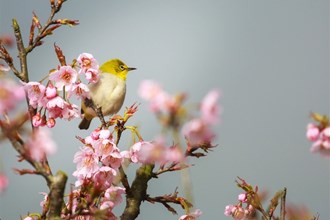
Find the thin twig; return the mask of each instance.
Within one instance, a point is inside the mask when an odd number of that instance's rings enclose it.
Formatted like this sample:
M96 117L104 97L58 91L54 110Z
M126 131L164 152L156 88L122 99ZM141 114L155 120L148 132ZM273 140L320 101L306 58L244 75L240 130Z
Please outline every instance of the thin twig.
M127 176L121 164L119 168L120 176L120 180L123 185L125 188L127 195L130 195L131 193L131 189L128 181ZM115 143L116 145L116 147L119 143L122 133L125 129L123 125L119 123L117 125L117 135Z
M58 1L57 5L51 3L51 10L50 15L47 20L46 22L40 30L38 35L35 37L34 42L32 39L32 43L26 48L26 54L30 53L33 49L39 45L40 45L41 40L47 36L47 34L45 34L50 25L54 24L54 23L53 19L56 13L60 11L62 4L67 0L62 0Z
M28 76L27 61L26 56L26 52L22 38L22 37L19 25L16 19L13 19L12 21L12 25L13 27L17 45L17 48L19 53L19 57L20 61L21 71L17 77L18 77L24 82L28 82L29 80Z
M281 202L280 213L280 220L285 220L285 215L286 209L285 211L286 203L286 194L287 190L286 187L284 187L283 192L283 194L281 198Z

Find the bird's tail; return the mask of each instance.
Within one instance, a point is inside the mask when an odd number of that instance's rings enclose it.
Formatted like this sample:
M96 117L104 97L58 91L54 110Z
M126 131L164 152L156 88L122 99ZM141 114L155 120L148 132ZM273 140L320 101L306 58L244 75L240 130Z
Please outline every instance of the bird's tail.
M90 125L92 120L91 119L87 119L85 116L82 121L81 121L79 125L79 129L82 129L87 130L88 129Z

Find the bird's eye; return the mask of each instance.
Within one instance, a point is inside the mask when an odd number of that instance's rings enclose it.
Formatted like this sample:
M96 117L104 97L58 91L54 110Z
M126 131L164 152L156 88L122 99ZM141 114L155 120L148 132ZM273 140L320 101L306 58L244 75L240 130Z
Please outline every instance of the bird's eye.
M124 65L121 65L119 66L120 70L123 70L121 71L125 70L125 66Z

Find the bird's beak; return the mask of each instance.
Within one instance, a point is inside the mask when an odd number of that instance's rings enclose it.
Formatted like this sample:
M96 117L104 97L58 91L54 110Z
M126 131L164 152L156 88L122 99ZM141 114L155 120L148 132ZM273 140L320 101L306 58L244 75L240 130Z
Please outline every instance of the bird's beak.
M128 71L136 70L136 68L132 67L128 67L127 70Z

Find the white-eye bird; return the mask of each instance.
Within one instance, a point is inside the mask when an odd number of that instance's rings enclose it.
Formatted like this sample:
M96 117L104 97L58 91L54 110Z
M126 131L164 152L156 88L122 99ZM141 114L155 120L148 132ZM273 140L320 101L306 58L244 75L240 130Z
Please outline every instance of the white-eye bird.
M101 108L103 116L110 115L117 113L121 108L123 104L125 98L126 92L126 80L128 72L137 68L129 67L119 59L113 59L106 62L99 67L100 73L100 78L98 82L94 84L89 84L90 94L90 98L93 102L96 108ZM87 107L83 100L81 106L81 111L83 114L83 119L79 125L79 129L88 129L93 118L97 116L97 114L92 107Z

